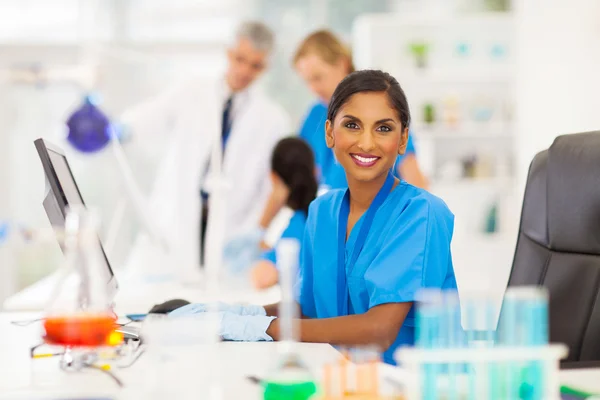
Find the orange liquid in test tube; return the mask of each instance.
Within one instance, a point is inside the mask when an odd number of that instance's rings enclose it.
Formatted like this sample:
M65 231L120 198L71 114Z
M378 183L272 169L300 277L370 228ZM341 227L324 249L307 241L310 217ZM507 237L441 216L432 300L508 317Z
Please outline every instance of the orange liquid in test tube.
M116 327L115 319L112 315L106 314L79 314L81 315L59 316L55 316L47 318L44 323L45 334L44 339L46 343L54 345L77 347L97 347L109 345L111 335Z
M379 390L378 379L379 381L378 369L377 360L376 360L369 362L369 367L371 378L371 382L372 386L371 388L373 395L378 396L379 394Z
M324 380L323 378L324 394L325 398L329 398L333 396L332 387L332 366L328 364L324 366Z
M341 396L345 396L346 395L348 391L347 374L347 369L349 361L349 354L347 351L343 351L342 354L343 358L340 362L340 381L341 391L340 389Z

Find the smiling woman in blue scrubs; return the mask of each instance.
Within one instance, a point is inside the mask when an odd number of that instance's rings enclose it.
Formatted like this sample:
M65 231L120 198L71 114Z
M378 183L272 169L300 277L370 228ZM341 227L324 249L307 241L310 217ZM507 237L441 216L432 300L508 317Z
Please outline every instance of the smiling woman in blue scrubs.
M311 203L305 228L301 256L298 300L303 317L299 322L301 341L329 343L335 345L377 345L382 349L384 362L393 363L393 353L400 345L414 345L415 337L414 303L419 290L423 288L457 289L450 250L454 217L443 201L426 191L394 178L392 171L397 155L404 153L407 145L410 113L404 92L393 77L380 71L357 71L345 78L336 89L329 106L326 124L326 141L345 171L349 188L329 191ZM277 304L264 307L223 306L221 336L233 340L276 340L280 338L280 326L277 318ZM206 310L204 305L192 305L182 310L181 314Z
M304 238L301 262L302 277L299 301L304 318L300 323L302 341L325 342L342 345L379 344L384 350L384 361L393 363L392 354L399 345L413 345L415 338L415 321L413 304L419 289L426 288L456 289L450 248L454 217L443 201L426 191L394 178L392 170L397 155L404 153L407 144L410 115L405 95L395 79L382 71L359 71L350 75L339 84L331 100L326 127L327 146L332 149L346 173L348 189L334 190L316 199L311 205ZM266 333L275 338L279 337L278 320L273 320ZM266 307L267 314L276 312L274 307Z

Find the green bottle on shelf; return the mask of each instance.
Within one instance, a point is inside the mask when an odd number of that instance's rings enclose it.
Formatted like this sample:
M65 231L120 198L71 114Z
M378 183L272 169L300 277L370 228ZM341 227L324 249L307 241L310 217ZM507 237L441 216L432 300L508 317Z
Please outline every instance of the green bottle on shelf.
M497 202L494 202L488 213L486 220L485 233L491 234L492 233L496 233L497 231L497 222L498 206Z
M424 105L423 110L423 119L425 123L430 124L434 123L435 121L435 112L433 104L429 103L428 103Z

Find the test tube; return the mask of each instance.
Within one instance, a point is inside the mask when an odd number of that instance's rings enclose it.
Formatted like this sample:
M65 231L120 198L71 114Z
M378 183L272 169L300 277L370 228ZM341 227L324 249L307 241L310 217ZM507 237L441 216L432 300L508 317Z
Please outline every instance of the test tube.
M279 270L281 291L282 296L279 307L280 339L280 358L277 369L267 381L264 390L263 400L276 400L292 398L297 399L307 399L314 395L317 389L310 371L304 366L294 348L294 344L299 337L297 311L294 293L294 284L297 274L299 247L298 241L294 239L282 239L276 246L277 265Z
M416 346L425 349L441 347L441 335L440 329L443 301L443 294L441 290L437 289L423 289L417 294L416 337Z
M478 290L461 293L461 300L465 312L464 319L464 325L466 333L466 345L470 348L488 348L493 346L494 342L495 320L494 303L489 291ZM480 400L484 393L489 393L486 398L493 399L492 393L498 393L498 377L499 375L497 363L489 362L485 363L479 362L477 363L471 362L466 365L468 376L468 400Z
M351 380L350 390L345 392L350 395L361 396L376 398L379 394L378 383L379 378L377 364L380 358L380 349L375 346L359 346L351 349L350 354L352 363L350 376Z
M340 393L343 398L348 392L348 369L350 357L350 352L346 349L342 349L342 358L340 361Z
M458 292L455 290L447 290L443 292L443 319L440 333L445 337L443 345L445 347L454 349L464 347L465 340L461 322L461 313ZM464 370L464 363L448 363L448 386L446 398L450 400L457 400L459 396L457 385L458 374Z
M281 292L281 300L279 308L280 332L281 341L288 347L294 342L298 341L298 336L297 317L298 319L297 305L294 296L294 285L297 274L297 269L299 253L299 242L295 239L286 239L280 240L276 247L277 264L279 268L279 272Z
M507 290L503 304L499 327L499 340L501 345L516 347L542 346L548 344L548 294L546 290L540 287L514 287ZM544 384L543 379L543 362L534 360L530 362L507 365L509 379L506 385L510 395L529 400L542 400Z
M423 289L417 294L417 300L416 346L425 351L429 350L437 349L442 347L442 335L443 295L441 290L437 289ZM423 400L437 400L438 396L437 383L438 378L441 369L439 364L433 363L425 363L423 366L423 377L422 386Z
M500 343L505 345L520 346L529 346L544 345L548 343L548 295L545 289L537 287L517 287L508 289L504 298L500 324Z
M327 364L324 366L323 373L323 386L324 396L326 399L329 398L333 396L333 388L332 384L333 380L333 367L331 364Z

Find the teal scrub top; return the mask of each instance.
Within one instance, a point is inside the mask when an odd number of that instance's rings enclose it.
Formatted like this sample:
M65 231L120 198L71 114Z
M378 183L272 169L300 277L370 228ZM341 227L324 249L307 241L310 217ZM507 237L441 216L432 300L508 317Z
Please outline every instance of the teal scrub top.
M310 109L304 121L300 130L300 137L307 141L313 150L316 164L320 172L319 183L326 186L331 189L343 188L347 187L347 183L344 169L335 159L333 151L326 146L325 139L325 122L327 118L327 105L321 102L316 102ZM399 155L396 161L396 167L400 163L403 157L408 154L415 154L416 152L412 138L412 132L409 132L409 137L405 154Z
M418 291L423 288L457 289L452 262L450 245L453 232L454 216L443 201L426 191L401 181L390 193L375 213L358 257L353 265L349 264L365 215L358 220L345 243L339 241L338 227L343 198L347 189L332 190L319 197L311 204L305 230L301 256L300 277L296 291L303 314L310 318L328 318L342 316L344 307L337 292L345 296L347 315L366 313L371 307L386 303L415 302ZM394 364L393 353L399 346L415 344L415 314L413 306L409 312L393 344L382 354L385 363ZM345 278L339 272L338 250L344 248Z
M294 212L286 228L282 234L281 239L290 239L288 238L296 239L299 243L301 249L306 222L307 217L304 211L299 210ZM262 253L260 259L270 261L277 267L277 261L276 252L277 242L273 248Z

